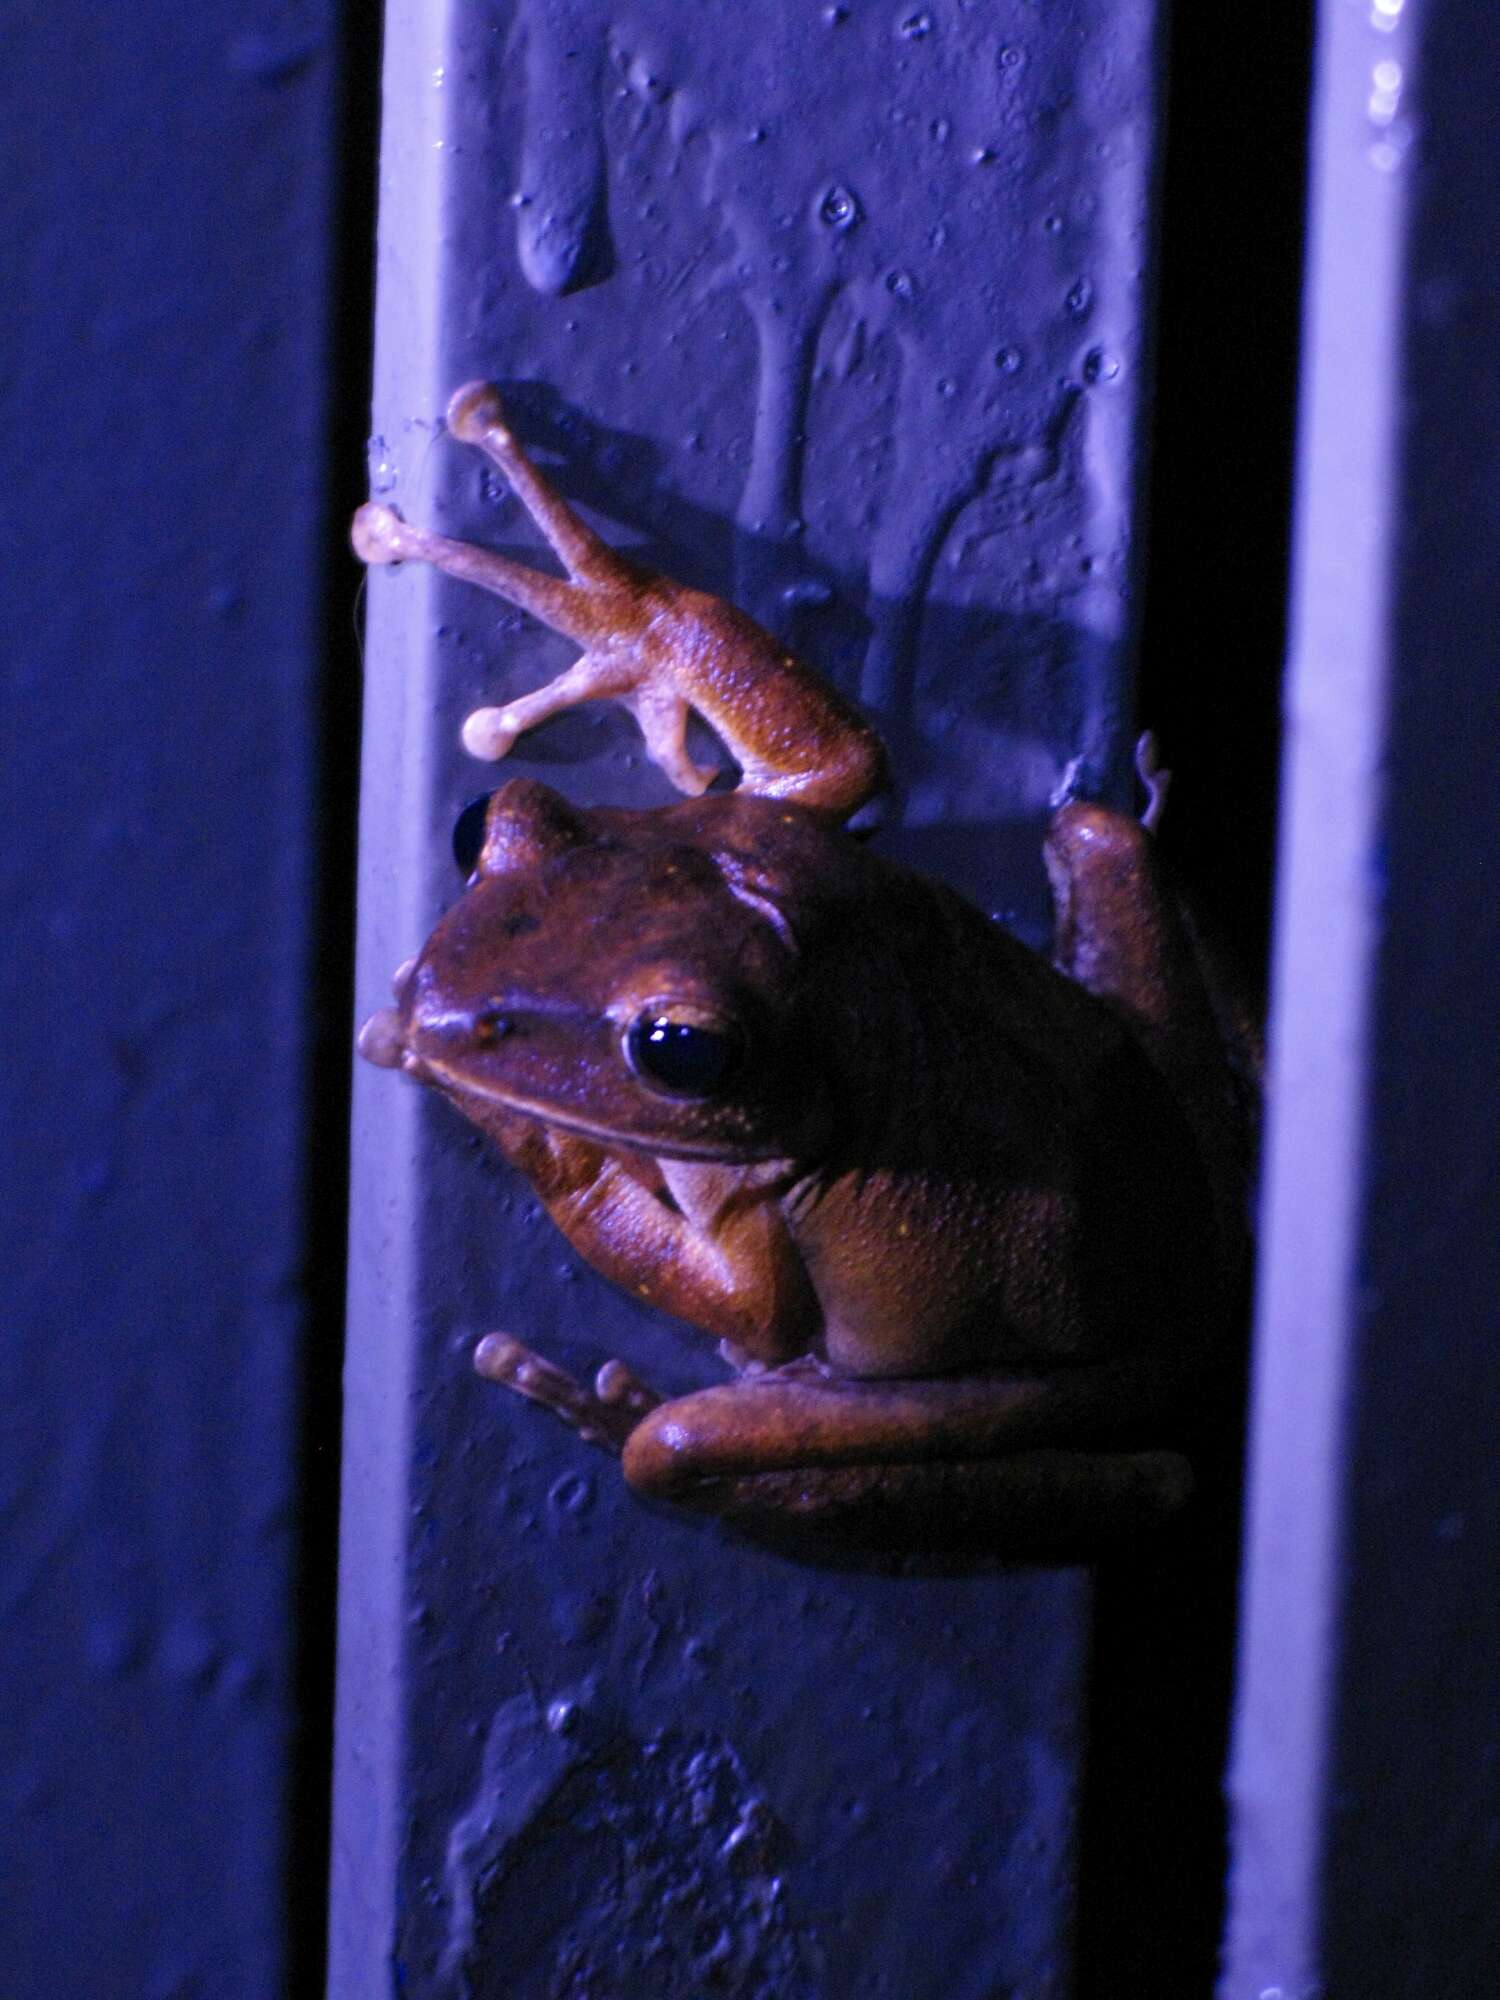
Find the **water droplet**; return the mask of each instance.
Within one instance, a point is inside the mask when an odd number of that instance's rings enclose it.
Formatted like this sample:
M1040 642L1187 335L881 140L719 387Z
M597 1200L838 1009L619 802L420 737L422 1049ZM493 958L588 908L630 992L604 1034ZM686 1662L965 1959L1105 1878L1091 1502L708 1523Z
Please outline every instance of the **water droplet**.
M916 40L924 38L931 33L934 25L933 18L929 11L923 9L902 16L898 22L897 32L905 39Z
M1066 305L1069 313L1076 317L1082 317L1089 311L1093 300L1093 288L1088 278L1080 278L1070 289L1066 296Z
M946 118L939 118L932 121L929 131L931 137L937 144L946 144L951 135L951 122Z
M916 286L911 274L904 270L897 270L889 273L886 280L887 289L894 297L903 302L911 302L916 294Z
M1090 384L1117 379L1120 373L1121 365L1117 357L1102 348L1093 348L1085 357L1082 370L1085 381Z
M819 202L817 211L819 219L829 228L842 232L848 231L859 221L861 212L857 198L848 187L836 183L826 191Z
M823 19L828 26L840 26L848 17L849 10L847 6L841 5L830 5L823 10Z
M1402 67L1393 60L1386 59L1375 63L1372 74L1372 87L1367 109L1370 120L1378 126L1389 126L1395 119L1399 105L1403 79Z
M579 1719L579 1709L577 1704L569 1699L559 1698L550 1703L546 1712L547 1727L556 1735L568 1735L576 1730Z
M389 455L389 448L384 436L378 435L369 438L367 448L370 458L370 472L371 492L377 496L393 491L397 484L396 469Z
M1007 45L1000 50L999 61L1001 66L1008 69L1015 69L1021 66L1025 59L1025 51L1018 45Z
M1019 349L1013 346L1007 345L999 348L994 357L995 366L1004 373L1013 374L1019 371L1023 364L1023 358Z
M668 86L657 76L643 59L637 58L630 63L626 79L629 86L636 94L651 102L661 103L670 94Z
M1055 235L1061 232L1063 225L1061 215L1054 213L1048 215L1044 221L1044 228L1047 233Z
M998 159L998 154L993 148L986 146L977 147L970 156L974 165L987 166L994 163Z
M760 145L765 141L767 134L765 126L758 126L751 127L747 134L747 143L753 145Z
M952 399L957 394L957 383L951 378L942 378L937 385L937 390L940 396L946 399Z

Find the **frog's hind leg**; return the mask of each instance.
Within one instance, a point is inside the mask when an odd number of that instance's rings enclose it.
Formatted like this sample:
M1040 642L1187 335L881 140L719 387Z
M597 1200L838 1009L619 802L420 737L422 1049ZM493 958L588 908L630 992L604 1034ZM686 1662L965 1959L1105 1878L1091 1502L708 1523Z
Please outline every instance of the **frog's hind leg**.
M471 754L490 760L505 754L520 734L551 716L587 700L614 696L635 716L652 759L684 794L700 795L715 778L715 767L699 765L686 750L686 734L691 706L678 690L654 677L643 680L634 659L624 667L622 643L638 637L647 620L645 601L650 579L620 555L583 521L519 444L507 421L497 389L479 380L459 389L449 401L446 425L453 436L480 449L497 466L569 572L576 595L587 607L588 643L610 639L609 660L587 656L554 682L501 708L477 710L464 724L463 739Z
M507 423L498 390L486 381L467 383L451 397L446 414L447 429L455 438L478 447L502 473L575 582L607 591L629 591L638 581L638 572L584 522L522 448Z
M653 755L683 791L702 792L715 774L694 764L684 751L685 705L643 701L633 661L619 643L645 624L637 581L554 495L577 536L568 546L575 561L585 546L609 559L613 569L589 555L590 569L584 577L557 578L486 549L415 528L382 503L366 503L355 515L350 536L357 555L374 566L417 560L502 598L585 648L581 657L550 683L501 707L480 708L467 717L461 735L471 755L490 762L504 757L523 733L553 715L592 700L617 697L636 712Z
M858 1380L805 1360L665 1403L646 1416L623 1447L624 1475L637 1493L707 1511L748 1528L806 1530L861 1547L989 1552L1014 1557L1088 1551L1155 1526L1182 1506L1194 1484L1186 1456L1172 1449L1105 1449L1113 1424L1147 1428L1165 1390L1147 1372L1108 1364L1044 1377Z
M447 424L455 438L478 447L500 468L569 573L554 578L492 553L411 528L389 508L373 502L356 515L353 538L357 553L372 564L418 559L511 601L580 644L584 655L552 683L502 706L474 711L464 725L463 740L473 756L502 758L525 730L561 711L596 699L617 698L637 717L650 755L681 791L696 796L714 779L716 769L694 763L684 742L688 719L695 712L719 736L740 768L740 789L766 797L789 800L835 823L855 812L884 782L884 754L877 736L848 704L774 637L725 602L639 567L614 551L580 518L527 456L507 424L498 392L488 383L471 383L450 399Z
M1173 896L1162 882L1153 836L1164 807L1170 776L1157 761L1154 739L1144 735L1137 747L1137 770L1148 791L1149 804L1141 820L1096 802L1073 801L1056 811L1043 846L1054 906L1053 961L1061 971L1100 997L1113 1001L1141 1021L1159 1025L1173 1018L1186 986L1192 991L1202 987L1191 945Z
M1142 820L1097 803L1072 801L1055 812L1043 847L1054 906L1053 962L1059 970L1125 1016L1191 1125L1209 1175L1221 1221L1238 1246L1242 1236L1245 1191L1252 1168L1256 1055L1247 1023L1209 964L1189 915L1163 872L1153 835L1162 815L1170 775L1158 763L1153 740L1147 735L1137 748L1137 769L1150 799Z
M357 555L370 566L384 566L411 560L422 561L458 580L475 584L536 617L540 622L586 646L598 636L598 619L587 595L576 584L541 572L480 547L415 528L384 503L370 502L357 509L351 528L351 541Z

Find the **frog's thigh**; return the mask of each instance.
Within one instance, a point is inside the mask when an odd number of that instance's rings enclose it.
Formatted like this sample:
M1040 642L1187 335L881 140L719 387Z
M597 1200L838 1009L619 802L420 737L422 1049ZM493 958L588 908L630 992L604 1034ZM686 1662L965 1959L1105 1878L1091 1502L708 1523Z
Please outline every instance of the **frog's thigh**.
M637 1492L718 1513L747 1525L803 1525L873 1544L978 1543L1014 1553L1087 1546L1150 1526L1178 1508L1193 1483L1186 1459L1171 1451L1121 1452L1080 1449L1120 1385L1109 1368L1054 1378L879 1382L775 1373L712 1389L659 1406L628 1436L623 1453L625 1475Z
M1194 1483L1186 1458L1171 1452L1102 1454L1037 1451L1006 1459L803 1469L706 1480L671 1496L680 1504L719 1516L743 1528L802 1530L867 1548L956 1553L983 1551L1010 1558L1086 1559L1108 1545L1135 1537L1167 1520L1185 1501Z

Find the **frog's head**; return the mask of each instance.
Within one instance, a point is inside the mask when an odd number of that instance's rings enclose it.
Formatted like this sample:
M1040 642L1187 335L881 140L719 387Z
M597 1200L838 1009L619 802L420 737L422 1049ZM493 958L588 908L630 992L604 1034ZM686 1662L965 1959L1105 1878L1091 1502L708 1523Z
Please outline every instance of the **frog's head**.
M604 1142L677 1157L748 1160L805 1152L819 1124L818 1056L804 1029L792 883L828 835L805 814L762 800L727 794L649 812L576 808L543 784L518 778L491 795L475 827L468 887L397 981L396 1006L372 1017L360 1039L364 1055L438 1087L481 1125L489 1104Z

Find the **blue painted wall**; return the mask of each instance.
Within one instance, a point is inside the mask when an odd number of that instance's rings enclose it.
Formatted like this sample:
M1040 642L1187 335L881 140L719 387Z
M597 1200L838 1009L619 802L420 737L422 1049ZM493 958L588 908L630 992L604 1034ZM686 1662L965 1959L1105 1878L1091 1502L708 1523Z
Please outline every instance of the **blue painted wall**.
M359 74L375 60L372 10L328 0L79 1L12 27L0 95L13 166L0 185L8 616L4 639L4 1015L11 1043L0 1070L8 1199L0 1212L0 1993L262 1999L317 1990L322 1908L346 1074L345 940L356 579L339 551L360 468L368 316ZM432 1559L428 1593L397 1579L394 1612L450 1706L435 1708L414 1751L431 1814L401 1865L414 1889L407 1939L431 1954L442 1897L424 1872L446 1830L476 1835L475 1804L509 1758L587 1816L602 1839L640 1838L648 1802L697 1784L704 1817L658 1854L674 1881L697 1875L730 1923L741 1914L747 1881L704 1844L727 1838L768 1779L801 1844L800 1931L778 1916L752 1937L793 1977L842 1963L855 1936L873 1991L963 1963L980 1989L1008 1967L1061 1968L1082 1667L1078 1579L1021 1578L999 1595L945 1579L787 1581L768 1559L670 1523L667 1562L613 1499L571 1508L565 1452L517 1440L511 1488L463 1489L476 1424L492 1467L504 1461L497 1414L432 1316L419 1329L440 1395L422 1413L436 1447L416 1482L429 1523L462 1518ZM1055 117L1027 62L1058 60L1091 9L1006 8L1000 147L942 127L949 101L973 102L972 9L807 9L806 33L870 37L868 124L841 95L821 125L847 148L817 194L845 185L864 206L847 234L836 203L815 242L862 253L920 198L912 163L980 202L962 252L914 234L911 253L866 271L888 344L871 359L845 321L824 407L855 378L899 384L889 354L903 321L1022 383L1029 418L1084 390L1107 425L1134 421L1137 370L1093 329L1115 308L1059 282L1044 369L1002 323L1017 292L1015 256L981 275L986 207L1027 122ZM545 372L579 408L640 417L624 370L662 322L649 189L620 194L615 238L640 253L626 281L605 290L608 237L588 208L600 163L566 37L505 40L502 10L471 9L486 80L502 76L533 109L489 130L459 177L451 365ZM1046 731L1118 766L1123 715L1111 711L1125 621L1055 620L1059 594L1044 577L1020 590L1017 616L951 573L919 632L903 625L955 511L971 507L963 539L1004 557L1020 501L1006 472L975 507L935 478L901 475L874 541L811 520L812 559L843 589L868 554L879 668L908 707L910 750L932 719L908 680L964 640L1041 662L1038 685L1063 671L1061 709L1028 695L1000 722ZM1224 384L1249 367L1263 404L1235 462L1266 464L1264 323L1244 320L1258 278L1245 173L1195 200L1226 245L1238 292L1197 260L1179 289L1167 346L1173 394L1157 424L1157 535L1177 533L1184 560L1168 566L1156 630L1193 660L1220 570L1265 574L1204 455ZM799 448L790 403L769 404L714 471L600 449L588 497L622 496L661 552L796 624L799 640L849 669L866 634L782 541ZM1195 1844L1173 1795L1164 1806L1139 1692L1181 1744L1175 1690L1192 1684L1191 1629L1169 1634L1181 1680L1158 1672L1163 1623L1181 1605L1170 1575L1115 1598L1147 1606L1114 1709L1095 1705L1095 1745L1125 1747L1096 1760L1126 1802L1094 1852L1084 1972L1107 1994L1131 1909L1160 1966L1165 1924L1157 1831ZM1027 816L997 811L986 751L976 792L928 764L910 851L1036 913L1035 822L1050 771L1032 767ZM694 10L636 5L623 73L601 35L603 9L552 5L590 52L613 143L639 126L641 163L659 145L657 65ZM758 348L798 350L767 307L753 324L723 288L686 342L714 341L731 361L689 356L686 374L743 388ZM553 1729L516 1662L539 1658L558 1687L637 1674L639 1697L603 1746L587 1714ZM1232 50L1172 121L1223 175L1224 138L1249 103ZM969 394L943 395L946 365L909 373L908 436L972 446ZM494 1554L528 1506L571 1576L544 1590L516 1564L495 1597ZM907 1795L931 1835L917 1860L950 1895L941 1951L924 1927L928 1893L884 1900L909 1874ZM489 1217L505 1191L473 1154L451 1145L429 1183ZM847 511L868 473L821 431L811 484ZM744 1709L780 1679L829 1695L828 1724ZM509 207L498 165L548 176L560 220ZM513 1636L491 1682L449 1665L474 1632ZM937 1632L949 1664L915 1701L893 1676ZM1037 182L1043 252L1092 240ZM555 1327L589 1339L585 1275L564 1282ZM1108 585L1071 580L1072 611L1139 569L1113 543ZM502 1931L529 1896L529 1876L479 1913ZM500 1294L488 1257L470 1259L474 1316ZM442 875L447 794L417 831ZM538 1809L527 1861L546 1876L551 1821ZM378 1713L381 1755L404 1755L400 1719ZM649 1331L666 1368L691 1373L668 1331ZM517 319L497 311L480 267L500 272ZM517 1261L523 1285L554 1263L540 1247ZM535 332L497 358L492 342L523 319ZM368 1675L359 1694L378 1711L392 1690ZM1135 286L1143 246L1107 276ZM1117 1864L1130 1848L1153 1857L1137 1878Z
M319 955L329 940L315 842L350 809L321 791L339 56L330 7L217 1L189 8L149 0L128 10L79 3L13 17L0 84L10 163L0 188L0 233L8 243L0 404L6 448L4 975L5 1322L0 1350L0 1769L0 1989L8 1994L262 2000L309 1976L297 1897L321 1905L322 1740L310 1785L299 1776L298 1731L318 1710L316 1652L328 1591L302 1638L291 1615L311 1549L302 1468L304 1416L340 1338L323 1267L340 1263L338 1230L313 1244L312 1177L342 1174L339 1120L318 1095ZM335 1452L326 1410L318 1451Z

